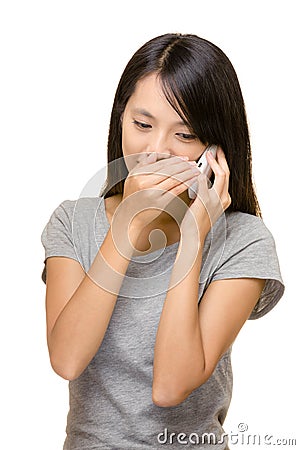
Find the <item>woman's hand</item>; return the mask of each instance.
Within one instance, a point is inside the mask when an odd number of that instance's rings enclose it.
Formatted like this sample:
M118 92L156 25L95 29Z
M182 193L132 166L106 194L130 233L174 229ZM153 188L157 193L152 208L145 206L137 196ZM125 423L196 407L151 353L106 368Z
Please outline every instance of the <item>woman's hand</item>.
M207 160L213 171L215 176L214 183L211 188L208 188L206 175L200 174L197 178L198 183L197 196L190 204L189 208L185 215L181 224L181 232L184 233L194 231L200 234L203 240L210 229L221 215L231 204L231 198L228 191L230 174L225 155L222 149L218 147L216 158L215 159L211 152L207 152Z
M185 203L179 198L176 209L175 205L168 211L168 205L190 186L194 183L200 173L194 161L188 161L187 158L174 156L153 152L148 155L146 153L140 154L139 161L129 173L124 183L124 188L122 201L115 212L122 211L122 216L125 212L127 218L134 223L137 228L141 229L159 216L162 212L174 212L178 215L178 207L179 203ZM186 205L184 204L186 212Z

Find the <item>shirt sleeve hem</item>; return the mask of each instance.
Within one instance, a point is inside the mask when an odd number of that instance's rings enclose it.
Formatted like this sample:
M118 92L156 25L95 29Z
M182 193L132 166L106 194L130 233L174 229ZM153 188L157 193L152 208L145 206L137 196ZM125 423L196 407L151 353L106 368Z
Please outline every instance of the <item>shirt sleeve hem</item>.
M47 276L46 267L46 261L48 258L57 256L58 257L63 257L72 259L78 262L82 265L78 259L78 258L73 255L75 254L61 254L61 252L52 252L48 254L47 255L44 260L44 267L41 276L42 281L46 284L46 274Z
M261 296L249 317L248 320L254 320L262 317L274 308L284 294L285 287L281 279L276 278L272 276L265 275L265 276L253 274L253 275L246 274L240 273L242 274L233 273L235 274L226 273L226 275L216 275L211 281L215 281L223 279L251 278L262 279L266 280L265 286L261 294ZM263 302L262 306L257 310L257 306L261 300L261 298L266 291L269 283L273 283L274 293L270 300L266 302Z

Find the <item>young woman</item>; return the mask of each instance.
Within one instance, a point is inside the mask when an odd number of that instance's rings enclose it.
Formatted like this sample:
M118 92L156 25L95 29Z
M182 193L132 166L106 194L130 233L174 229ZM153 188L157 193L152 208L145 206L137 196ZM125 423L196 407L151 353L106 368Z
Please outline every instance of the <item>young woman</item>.
M152 39L135 53L122 74L112 110L109 134L107 179L99 196L63 201L54 211L42 234L45 251L45 265L42 278L46 285L47 339L51 364L56 373L69 381L70 402L64 450L113 449L154 449L167 444L175 448L190 447L224 449L229 448L222 426L230 403L232 385L231 346L245 321L263 316L275 306L284 291L273 237L263 222L251 179L251 154L245 110L239 83L231 63L221 50L213 44L194 35L167 34ZM207 147L214 144L218 149L216 155L208 151L205 156L212 171L210 184L195 165ZM196 183L196 198L190 200L188 188Z

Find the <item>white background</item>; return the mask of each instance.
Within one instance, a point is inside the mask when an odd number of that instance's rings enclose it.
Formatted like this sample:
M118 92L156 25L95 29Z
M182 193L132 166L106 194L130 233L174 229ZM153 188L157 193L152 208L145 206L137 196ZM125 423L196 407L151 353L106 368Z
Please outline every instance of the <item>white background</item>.
M273 435L277 438L298 438L299 373L296 368L299 352L296 346L299 306L298 280L299 226L298 216L299 174L299 26L297 1L145 1L108 2L94 1L7 1L1 1L0 14L0 95L1 190L2 194L1 227L2 278L1 287L2 312L1 317L1 409L4 414L1 425L0 446L5 449L62 450L68 403L67 381L60 378L52 371L47 353L45 319L45 286L41 279L44 255L40 235L54 209L65 199L76 199L87 181L106 163L106 147L109 118L116 86L127 61L142 44L154 36L168 32L194 33L219 45L231 60L238 74L247 109L252 141L254 178L265 222L275 239L286 290L283 298L273 311L257 321L248 321L237 338L233 352L234 384L233 398L225 424L225 431L237 433L239 423L247 423L249 434ZM262 445L248 446L239 443L231 448L267 448Z

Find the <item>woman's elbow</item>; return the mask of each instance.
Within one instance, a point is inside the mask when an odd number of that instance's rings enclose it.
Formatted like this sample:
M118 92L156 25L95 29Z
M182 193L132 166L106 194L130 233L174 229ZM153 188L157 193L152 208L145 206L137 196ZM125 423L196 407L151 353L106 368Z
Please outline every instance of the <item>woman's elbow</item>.
M171 407L176 406L183 402L190 394L192 392L188 391L183 392L178 389L170 389L170 387L166 388L159 388L153 385L152 390L152 400L155 405L161 407Z
M210 374L205 374L203 373L201 377L199 377L197 381L182 389L182 385L179 387L175 387L170 385L162 387L158 387L157 385L153 384L152 389L152 400L155 405L161 407L169 407L176 406L182 403L194 390L198 388L208 380Z
M68 381L72 381L79 377L82 372L81 370L81 372L75 367L59 361L52 356L50 354L50 363L52 368L54 372L62 378Z
M162 393L156 392L158 391L153 390L152 393L152 400L155 405L161 407L171 407L179 405L184 399L179 398L179 396L171 396L164 392Z

